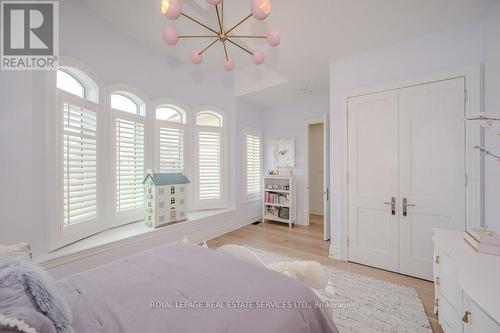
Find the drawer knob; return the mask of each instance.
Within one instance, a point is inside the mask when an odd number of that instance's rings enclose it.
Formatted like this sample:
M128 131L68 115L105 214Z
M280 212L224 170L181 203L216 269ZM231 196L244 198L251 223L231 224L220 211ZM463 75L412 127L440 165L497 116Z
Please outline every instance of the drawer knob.
M471 312L469 311L465 311L464 315L462 319L463 322L465 323L469 323L470 321L469 316L470 318Z
M435 259L435 263L438 264L439 264L440 260L440 256L436 256Z
M439 299L435 299L434 304L433 312L436 316L438 314L438 310L439 304L438 305Z

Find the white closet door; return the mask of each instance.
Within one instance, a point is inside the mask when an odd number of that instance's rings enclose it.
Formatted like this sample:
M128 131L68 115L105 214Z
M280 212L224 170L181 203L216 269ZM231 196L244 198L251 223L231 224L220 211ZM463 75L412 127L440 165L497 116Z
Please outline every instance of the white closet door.
M398 100L397 91L391 91L363 96L348 99L348 137L349 203L349 240L348 244L349 254L349 260L395 271L399 270L398 261L399 231L397 211L398 137ZM391 197L396 200L393 214L391 204Z
M465 129L464 125L465 111L464 91L465 83L463 78L459 78L402 89L399 94L399 173L400 269L400 273L431 280L433 267L432 262L433 255L432 232L433 227L464 230L465 222ZM409 203L405 215L403 204L404 199Z

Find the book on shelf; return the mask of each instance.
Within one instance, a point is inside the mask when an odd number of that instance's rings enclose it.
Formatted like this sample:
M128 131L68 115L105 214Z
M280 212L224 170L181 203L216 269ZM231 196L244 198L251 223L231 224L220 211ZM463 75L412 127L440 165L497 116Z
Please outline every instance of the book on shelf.
M290 204L289 194L282 194L267 192L265 192L265 203L268 204L288 205Z

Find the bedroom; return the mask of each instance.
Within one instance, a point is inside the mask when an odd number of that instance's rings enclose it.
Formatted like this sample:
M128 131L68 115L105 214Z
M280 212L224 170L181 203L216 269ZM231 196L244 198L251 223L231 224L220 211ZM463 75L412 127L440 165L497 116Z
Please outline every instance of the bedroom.
M499 192L500 116L500 3L494 0L396 1L312 1L306 11L300 1L272 0L269 15L266 1L225 2L198 0L165 1L67 0L30 2L2 1L2 48L0 78L0 239L2 264L31 251L34 264L50 273L71 311L75 332L132 332L140 330L151 332L323 332L500 332L500 258L496 255L477 253L462 239L480 229L480 236L495 241L500 230ZM311 326L302 326L297 303L295 309L205 309L198 328L193 309L154 309L140 302L166 302L182 285L192 301L320 301L323 307L339 307L299 312ZM177 221L153 228L146 223L150 212L143 182L149 170L155 173L183 172L190 183L176 186L187 190L174 199L176 209L163 216ZM323 148L315 160L310 127L321 123ZM53 48L31 64L28 56L50 38ZM328 282L320 291L310 287L315 267ZM227 31L236 25L234 44L208 30ZM278 264L292 260L298 269L310 268L300 277ZM79 311L96 317L101 326L84 326ZM179 285L164 287L146 278L160 275ZM75 302L75 283L89 292L88 299ZM102 297L81 281L88 279L102 285ZM62 331L42 313L47 332ZM13 316L2 293L0 314ZM11 270L1 265L0 286L5 292L4 280ZM134 286L130 300L112 297ZM274 268L269 272L241 259ZM115 274L108 279L101 267L111 269ZM52 22L50 35L39 28ZM72 148L80 150L75 160L68 153ZM137 321L129 321L131 311L137 312ZM262 4L261 13L250 4ZM180 268L171 277L171 266ZM159 269L163 260L169 271ZM289 159L279 158L287 150Z

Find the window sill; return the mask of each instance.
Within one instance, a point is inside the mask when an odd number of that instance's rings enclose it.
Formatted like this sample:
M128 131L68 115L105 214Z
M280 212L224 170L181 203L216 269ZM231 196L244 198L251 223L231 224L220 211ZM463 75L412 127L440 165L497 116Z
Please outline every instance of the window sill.
M170 232L181 228L187 224L197 222L202 222L207 219L221 216L230 213L237 211L233 208L223 209L198 211L188 212L189 220L178 222L155 229L146 226L144 221L135 222L104 231L71 244L51 252L35 259L36 262L44 266L50 266L58 262L67 260L76 257L84 256L106 249L122 246L128 243Z
M258 197L253 197L245 198L243 199L243 203L247 204L263 200L261 196Z

